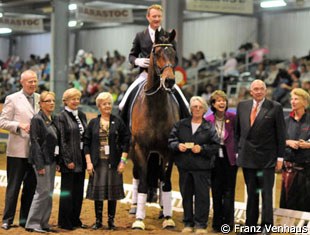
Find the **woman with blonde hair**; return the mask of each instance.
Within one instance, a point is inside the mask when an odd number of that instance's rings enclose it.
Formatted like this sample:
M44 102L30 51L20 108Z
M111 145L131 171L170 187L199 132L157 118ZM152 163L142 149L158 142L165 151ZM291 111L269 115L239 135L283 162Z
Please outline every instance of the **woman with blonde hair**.
M59 129L60 133L60 162L59 160L61 175L61 191L59 205L58 226L64 229L71 230L78 228L85 228L87 227L81 223L80 216L82 206L85 174L85 168L86 166L83 148L84 134L87 123L86 115L82 112L78 110L80 104L81 92L75 88L70 88L65 91L62 99L65 106L58 116Z
M124 198L123 180L122 175L126 165L130 139L130 135L129 131L121 119L112 114L113 100L112 95L107 92L100 93L96 99L96 104L100 112L99 116L91 120L86 130L85 137L85 153L87 165L87 171L90 175L86 198L94 200L96 221L92 228L94 229L98 229L102 227L102 221L103 201L108 199L108 228L111 230L115 229L114 221L116 210L117 200Z
M310 190L309 192L310 186L310 115L307 109L309 105L310 99L309 93L300 88L296 88L291 91L291 106L292 110L290 114L286 119L286 128L287 132L286 147L282 177L282 188L280 202L280 207L290 209L310 212Z
M45 91L41 93L39 102L40 106L40 111L31 119L30 132L30 139L31 143L30 148L30 152L28 162L31 163L35 171L37 182L35 194L31 206L25 228L28 231L43 232L43 233L51 231L50 227L48 223L51 215L55 173L56 169L56 161L58 158L59 151L58 142L58 132L53 114L52 114L55 108L55 92Z

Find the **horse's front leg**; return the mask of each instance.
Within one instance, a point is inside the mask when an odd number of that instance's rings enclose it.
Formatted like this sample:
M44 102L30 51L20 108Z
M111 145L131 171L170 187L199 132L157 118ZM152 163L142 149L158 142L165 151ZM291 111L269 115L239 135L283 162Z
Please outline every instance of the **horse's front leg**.
M171 178L173 163L173 162L170 157L169 160L167 164L163 164L163 180L161 190L162 190L161 197L162 195L163 214L164 218L165 218L163 222L163 228L166 229L174 228L175 227L175 223L172 219L172 194L171 190L172 190L171 182Z
M146 215L146 211L145 206L146 208L147 190L147 170L146 153L140 146L136 144L135 149L136 157L138 161L136 166L138 171L139 178L138 191L137 202L136 221L132 224L132 228L135 229L139 229L144 230L145 226L143 220L144 220Z

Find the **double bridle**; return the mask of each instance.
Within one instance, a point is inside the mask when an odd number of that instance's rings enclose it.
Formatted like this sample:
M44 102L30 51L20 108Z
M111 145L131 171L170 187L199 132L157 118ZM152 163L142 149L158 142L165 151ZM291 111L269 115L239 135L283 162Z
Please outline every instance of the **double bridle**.
M174 73L175 69L175 65L173 65L170 63L165 64L163 67L159 68L156 62L157 58L156 56L155 49L157 47L173 47L173 45L171 44L154 44L151 52L153 55L153 64L156 75L156 76L160 78L160 84L158 88L154 91L153 92L149 92L149 91L144 89L145 93L145 95L150 96L155 94L162 88L163 88L167 91L171 92L171 89L166 87L164 82L162 78L162 74L165 69L170 67L171 69L172 67Z

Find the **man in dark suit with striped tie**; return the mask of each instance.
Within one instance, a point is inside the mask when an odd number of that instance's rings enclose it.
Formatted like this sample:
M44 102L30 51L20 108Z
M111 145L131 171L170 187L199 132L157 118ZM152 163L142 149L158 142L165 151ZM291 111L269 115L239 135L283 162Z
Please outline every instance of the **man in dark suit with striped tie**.
M259 213L259 195L262 194L262 212L261 227L264 235L269 233L266 230L266 226L273 225L273 206L272 191L274 183L274 174L276 163L278 157L283 157L285 148L285 125L283 111L281 105L277 102L266 99L267 90L264 82L260 80L254 80L251 84L250 89L250 93L253 99L240 102L237 107L236 126L235 132L238 149L237 165L242 167L248 195L246 211L246 226L256 226L258 221Z

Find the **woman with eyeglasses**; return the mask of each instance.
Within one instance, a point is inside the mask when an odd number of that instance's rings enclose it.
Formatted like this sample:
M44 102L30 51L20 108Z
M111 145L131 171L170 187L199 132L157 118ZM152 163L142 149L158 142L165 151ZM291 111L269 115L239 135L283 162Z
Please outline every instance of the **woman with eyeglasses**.
M184 216L183 218L184 228L181 233L189 233L194 231L198 234L207 234L207 225L209 213L210 201L209 193L211 184L211 170L214 166L215 156L218 151L219 145L219 139L216 131L212 124L206 121L203 117L208 107L205 100L198 96L193 96L190 101L191 117L181 120L175 124L172 130L168 141L170 149L174 152L175 160L179 173L179 186L183 201ZM193 197L195 194L195 203L193 209Z
M32 164L35 171L37 182L36 190L33 199L25 227L27 231L32 231L44 233L51 231L50 227L48 223L50 218L52 207L52 196L53 192L57 158L59 153L58 140L58 132L55 123L53 112L55 108L55 96L54 92L44 91L40 96L40 111L31 119L30 134L30 138L31 144L30 148L29 161Z

